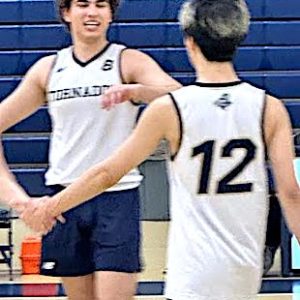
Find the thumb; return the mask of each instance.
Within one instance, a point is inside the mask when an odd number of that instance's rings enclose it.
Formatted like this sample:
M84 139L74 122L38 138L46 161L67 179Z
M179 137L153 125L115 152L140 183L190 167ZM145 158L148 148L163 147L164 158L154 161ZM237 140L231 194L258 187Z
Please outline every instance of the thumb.
M60 223L65 224L66 223L66 219L61 215L60 215L57 217L56 218Z

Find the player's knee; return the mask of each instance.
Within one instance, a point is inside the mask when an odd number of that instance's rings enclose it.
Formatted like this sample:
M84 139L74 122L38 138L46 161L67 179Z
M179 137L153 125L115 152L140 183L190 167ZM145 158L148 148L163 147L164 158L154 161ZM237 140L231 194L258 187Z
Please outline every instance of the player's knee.
M122 300L132 300L134 299L135 291L137 290L131 288L118 290L113 288L109 292L108 290L100 292L95 294L93 300L117 300L115 299Z
M122 300L134 300L134 293L128 292L130 293L123 293L121 296L120 293L112 292L113 293L99 295L95 295L93 299L94 300L117 300L115 299Z
M71 295L71 296L67 294L68 298L66 299L71 300L89 300L93 299L93 296L91 294L81 293L83 294L75 295L77 296Z

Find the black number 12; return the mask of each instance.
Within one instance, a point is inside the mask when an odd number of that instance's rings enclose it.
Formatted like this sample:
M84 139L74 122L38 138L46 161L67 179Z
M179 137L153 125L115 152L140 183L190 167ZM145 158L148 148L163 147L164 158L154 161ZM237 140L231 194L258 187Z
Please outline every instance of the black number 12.
M219 194L228 193L232 193L251 192L253 183L249 183L231 184L230 183L238 174L242 172L247 165L255 158L256 147L251 140L247 139L233 139L226 144L222 149L222 157L231 157L232 151L236 149L245 149L246 151L245 156L241 162L218 182L217 193ZM203 161L201 174L198 192L200 194L207 194L209 186L210 174L212 165L212 161L214 150L215 142L214 140L210 140L194 148L193 149L192 157L198 156L203 153Z

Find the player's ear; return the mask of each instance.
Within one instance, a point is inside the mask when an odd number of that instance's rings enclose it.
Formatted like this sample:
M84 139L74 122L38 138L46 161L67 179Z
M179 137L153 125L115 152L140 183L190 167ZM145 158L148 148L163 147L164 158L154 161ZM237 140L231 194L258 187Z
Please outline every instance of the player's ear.
M184 43L186 48L189 50L194 51L197 45L196 44L194 38L190 36L186 36L184 39Z
M65 7L62 11L62 16L60 17L62 17L64 22L69 23L71 22L70 18L69 13L70 10L66 8Z

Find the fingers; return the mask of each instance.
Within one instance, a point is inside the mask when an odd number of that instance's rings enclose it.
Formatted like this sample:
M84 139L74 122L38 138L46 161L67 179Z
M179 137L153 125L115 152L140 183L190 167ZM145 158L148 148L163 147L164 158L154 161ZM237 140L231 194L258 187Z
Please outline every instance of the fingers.
M11 200L8 204L11 208L19 214L20 214L24 211L25 207L26 209L27 201L26 202L22 200Z
M37 226L31 223L30 226L27 224L32 230L36 232L40 235L42 236L47 234L52 231L53 228L56 224L57 223L56 220L53 219L51 220L44 221Z
M60 221L59 222L63 224L66 223L66 219L61 215L57 217L56 216L56 220Z
M116 85L109 88L105 91L104 95L102 95L101 100L101 107L108 110L114 107L115 105L131 99L131 90L132 88L130 84L124 84L122 85Z
M120 103L124 101L123 98L122 92L111 92L113 93L106 94L102 96L101 107L108 110L114 107L115 105Z
M25 222L30 221L31 217L32 215L33 217L34 212L36 209L36 205L37 205L35 201L33 200L32 200L28 202L25 208L21 214L20 217L21 219L27 221Z
M51 198L47 196L37 199L33 199L29 201L25 209L20 216L24 223L33 230L41 234L46 234L50 232L57 222L56 218L53 216L51 214L48 206L51 205ZM60 215L59 220L61 223L65 222L64 218Z

